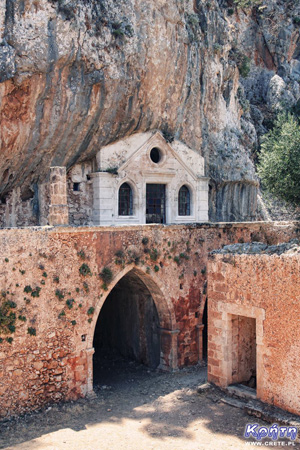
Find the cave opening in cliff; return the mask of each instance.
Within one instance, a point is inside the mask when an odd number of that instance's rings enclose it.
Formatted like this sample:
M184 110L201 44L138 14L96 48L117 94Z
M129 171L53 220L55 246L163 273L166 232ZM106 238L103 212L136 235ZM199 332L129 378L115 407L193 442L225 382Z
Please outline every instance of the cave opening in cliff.
M113 377L117 376L116 372L126 372L129 365L143 365L151 369L157 368L160 362L160 349L159 316L153 299L149 290L136 273L130 272L119 281L108 295L101 309L96 325L93 344L95 350L93 364L93 372L94 386L110 384Z

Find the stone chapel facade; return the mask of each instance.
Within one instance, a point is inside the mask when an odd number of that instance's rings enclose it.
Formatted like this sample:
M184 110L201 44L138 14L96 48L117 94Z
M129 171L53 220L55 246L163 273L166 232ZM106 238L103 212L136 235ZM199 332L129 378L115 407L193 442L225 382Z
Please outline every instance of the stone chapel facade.
M93 189L93 206L92 221L94 225L112 225L158 223L162 224L202 222L208 222L208 179L204 175L204 158L183 144L178 142L171 145L163 137L160 132L149 132L136 134L126 139L105 147L98 152L96 159L97 171L90 174Z

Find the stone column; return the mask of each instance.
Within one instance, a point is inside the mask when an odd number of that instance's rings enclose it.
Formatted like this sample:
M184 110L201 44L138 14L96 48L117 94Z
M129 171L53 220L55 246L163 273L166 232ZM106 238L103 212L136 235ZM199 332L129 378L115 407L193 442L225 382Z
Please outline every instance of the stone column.
M66 177L66 167L50 167L50 179L49 183L50 187L50 197L49 220L49 224L54 226L59 225L68 225L69 219L67 200Z
M198 362L202 361L203 359L203 334L204 324L198 324L200 325L196 325L197 333L197 340L198 358Z
M86 349L87 361L87 383L86 388L87 390L86 395L90 398L94 398L95 396L95 394L93 388L93 355L95 351L94 348L88 348L90 349Z
M173 371L178 369L178 338L179 330L171 330L160 328L161 348L161 355L159 369L166 371Z

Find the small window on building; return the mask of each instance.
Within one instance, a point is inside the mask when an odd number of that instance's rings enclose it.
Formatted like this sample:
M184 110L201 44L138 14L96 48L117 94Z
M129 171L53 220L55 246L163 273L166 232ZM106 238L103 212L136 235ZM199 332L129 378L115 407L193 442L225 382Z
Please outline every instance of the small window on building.
M160 162L161 158L161 153L159 149L155 147L150 151L150 158L152 161L152 162L156 163L156 164Z
M80 184L79 182L75 182L74 184L73 182L73 191L76 192L80 191Z
M133 215L133 197L132 190L128 183L123 183L120 188L119 191L119 216L128 216Z
M189 216L191 208L190 207L190 192L187 186L186 187L185 185L180 188L178 198L178 215L181 216Z

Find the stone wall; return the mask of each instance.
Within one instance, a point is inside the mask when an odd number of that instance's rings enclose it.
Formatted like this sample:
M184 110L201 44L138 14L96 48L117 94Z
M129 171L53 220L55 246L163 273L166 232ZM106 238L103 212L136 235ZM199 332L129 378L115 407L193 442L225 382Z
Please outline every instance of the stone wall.
M34 226L39 225L44 225L48 224L49 207L50 199L49 184L46 182L39 184L35 184L31 189L27 189L24 191L19 187L14 189L6 196L0 197L0 228L9 227Z
M209 380L223 387L235 382L247 382L254 374L257 378L257 397L263 401L298 414L300 413L300 365L299 361L300 349L299 329L300 323L300 280L299 275L300 255L294 248L285 253L280 254L258 254L252 255L214 254L208 265L209 278L208 285L208 376Z
M88 225L92 225L93 211L93 197L92 180L90 180L90 174L94 171L92 162L85 162L87 163L77 164L68 172L67 179L67 192L69 212L69 224L77 226Z
M49 225L69 225L69 218L67 200L66 172L66 167L50 167L50 196L49 219Z
M49 227L41 228L0 230L1 266L0 277L1 313L6 319L1 325L0 362L0 413L3 417L40 407L46 403L66 399L75 399L93 391L93 342L95 326L104 301L118 282L128 273L135 274L149 291L157 309L160 325L161 356L160 367L167 370L197 363L202 357L202 336L200 332L209 272L207 268L208 252L224 244L257 240L275 244L297 236L299 232L297 223L247 223L183 226L165 226L155 225L129 227L53 228Z

